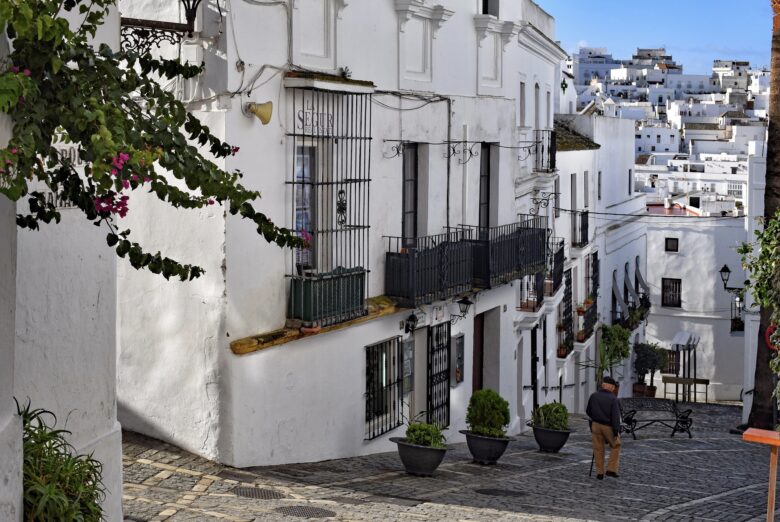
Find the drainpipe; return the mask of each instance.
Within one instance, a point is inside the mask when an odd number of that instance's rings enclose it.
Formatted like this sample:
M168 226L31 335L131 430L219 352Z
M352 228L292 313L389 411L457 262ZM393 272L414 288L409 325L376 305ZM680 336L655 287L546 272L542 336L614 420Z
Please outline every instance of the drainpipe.
M446 195L446 225L449 230L450 224L450 196L451 174L451 158L449 152L447 155L447 172ZM452 98L447 97L448 123L447 137L448 147L451 142L452 138Z

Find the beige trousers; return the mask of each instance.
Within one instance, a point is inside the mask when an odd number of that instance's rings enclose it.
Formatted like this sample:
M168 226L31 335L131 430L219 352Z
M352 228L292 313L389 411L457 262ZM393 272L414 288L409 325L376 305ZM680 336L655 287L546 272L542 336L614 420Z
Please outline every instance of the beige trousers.
M621 445L621 441L619 436L614 436L612 427L604 424L593 422L591 430L592 432L592 444L597 474L604 475L605 443L611 447L607 470L611 472L617 473L619 465L619 461Z

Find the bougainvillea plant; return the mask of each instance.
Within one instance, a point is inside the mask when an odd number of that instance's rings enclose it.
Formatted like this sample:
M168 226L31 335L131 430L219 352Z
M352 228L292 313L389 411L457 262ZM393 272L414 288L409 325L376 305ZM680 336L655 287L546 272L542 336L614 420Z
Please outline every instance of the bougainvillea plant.
M10 116L14 128L8 145L0 150L0 193L14 201L28 198L30 213L16 215L18 226L36 230L40 223L59 222L60 216L54 202L37 188L44 186L60 200L69 201L83 212L86 219L107 228L107 244L138 269L147 269L156 274L188 281L203 274L202 268L148 252L130 238L130 230L121 230L121 219L133 209L128 206L130 192L144 189L175 208L193 209L215 204L225 205L230 213L252 221L263 238L280 246L298 246L303 241L287 228L280 228L252 206L260 195L240 185L241 172L226 172L202 154L199 147L219 159L236 153L238 149L218 139L172 95L161 87L158 79L189 78L202 73L202 67L103 46L95 49L91 42L115 0L4 0L0 2L0 24L13 47L8 57L0 62L0 111ZM56 144L74 145L84 166L79 174L70 156L59 154ZM69 25L62 11L72 12L83 22Z

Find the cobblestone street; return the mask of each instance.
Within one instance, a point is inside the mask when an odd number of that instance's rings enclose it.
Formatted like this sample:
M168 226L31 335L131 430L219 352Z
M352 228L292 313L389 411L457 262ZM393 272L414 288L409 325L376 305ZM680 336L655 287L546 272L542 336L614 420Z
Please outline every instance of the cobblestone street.
M312 519L404 521L412 520L483 521L554 520L722 520L726 521L759 520L764 518L769 454L765 448L743 442L727 430L738 423L740 410L732 406L711 405L694 407L693 439L678 436L669 439L667 430L640 430L636 442L625 436L619 478L599 481L588 476L591 454L587 424L581 417L572 419L575 432L559 455L539 453L531 433L516 438L497 466L488 467L472 464L465 444L455 444L433 478L417 478L404 474L396 452L317 463L238 470L207 461L166 444L131 433L124 433L124 515L126 521L267 521Z

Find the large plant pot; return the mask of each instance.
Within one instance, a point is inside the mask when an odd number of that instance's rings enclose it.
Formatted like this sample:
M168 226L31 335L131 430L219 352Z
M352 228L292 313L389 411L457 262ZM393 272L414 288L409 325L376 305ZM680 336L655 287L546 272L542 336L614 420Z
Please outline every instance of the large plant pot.
M656 386L647 386L646 389L645 397L655 398L656 394L657 388Z
M547 429L533 426L533 430L534 436L541 452L557 453L566 443L570 435L571 431L563 431Z
M635 397L645 397L647 392L647 385L644 383L634 383L633 386L632 390L634 398Z
M419 476L432 476L444 458L448 448L435 448L407 443L405 438L393 437L389 439L397 445L399 456L404 466L407 473Z
M467 430L460 430L460 433L466 435L467 443L469 449L475 462L482 464L489 465L496 464L497 460L503 455L511 438L498 438L479 435L474 434Z

